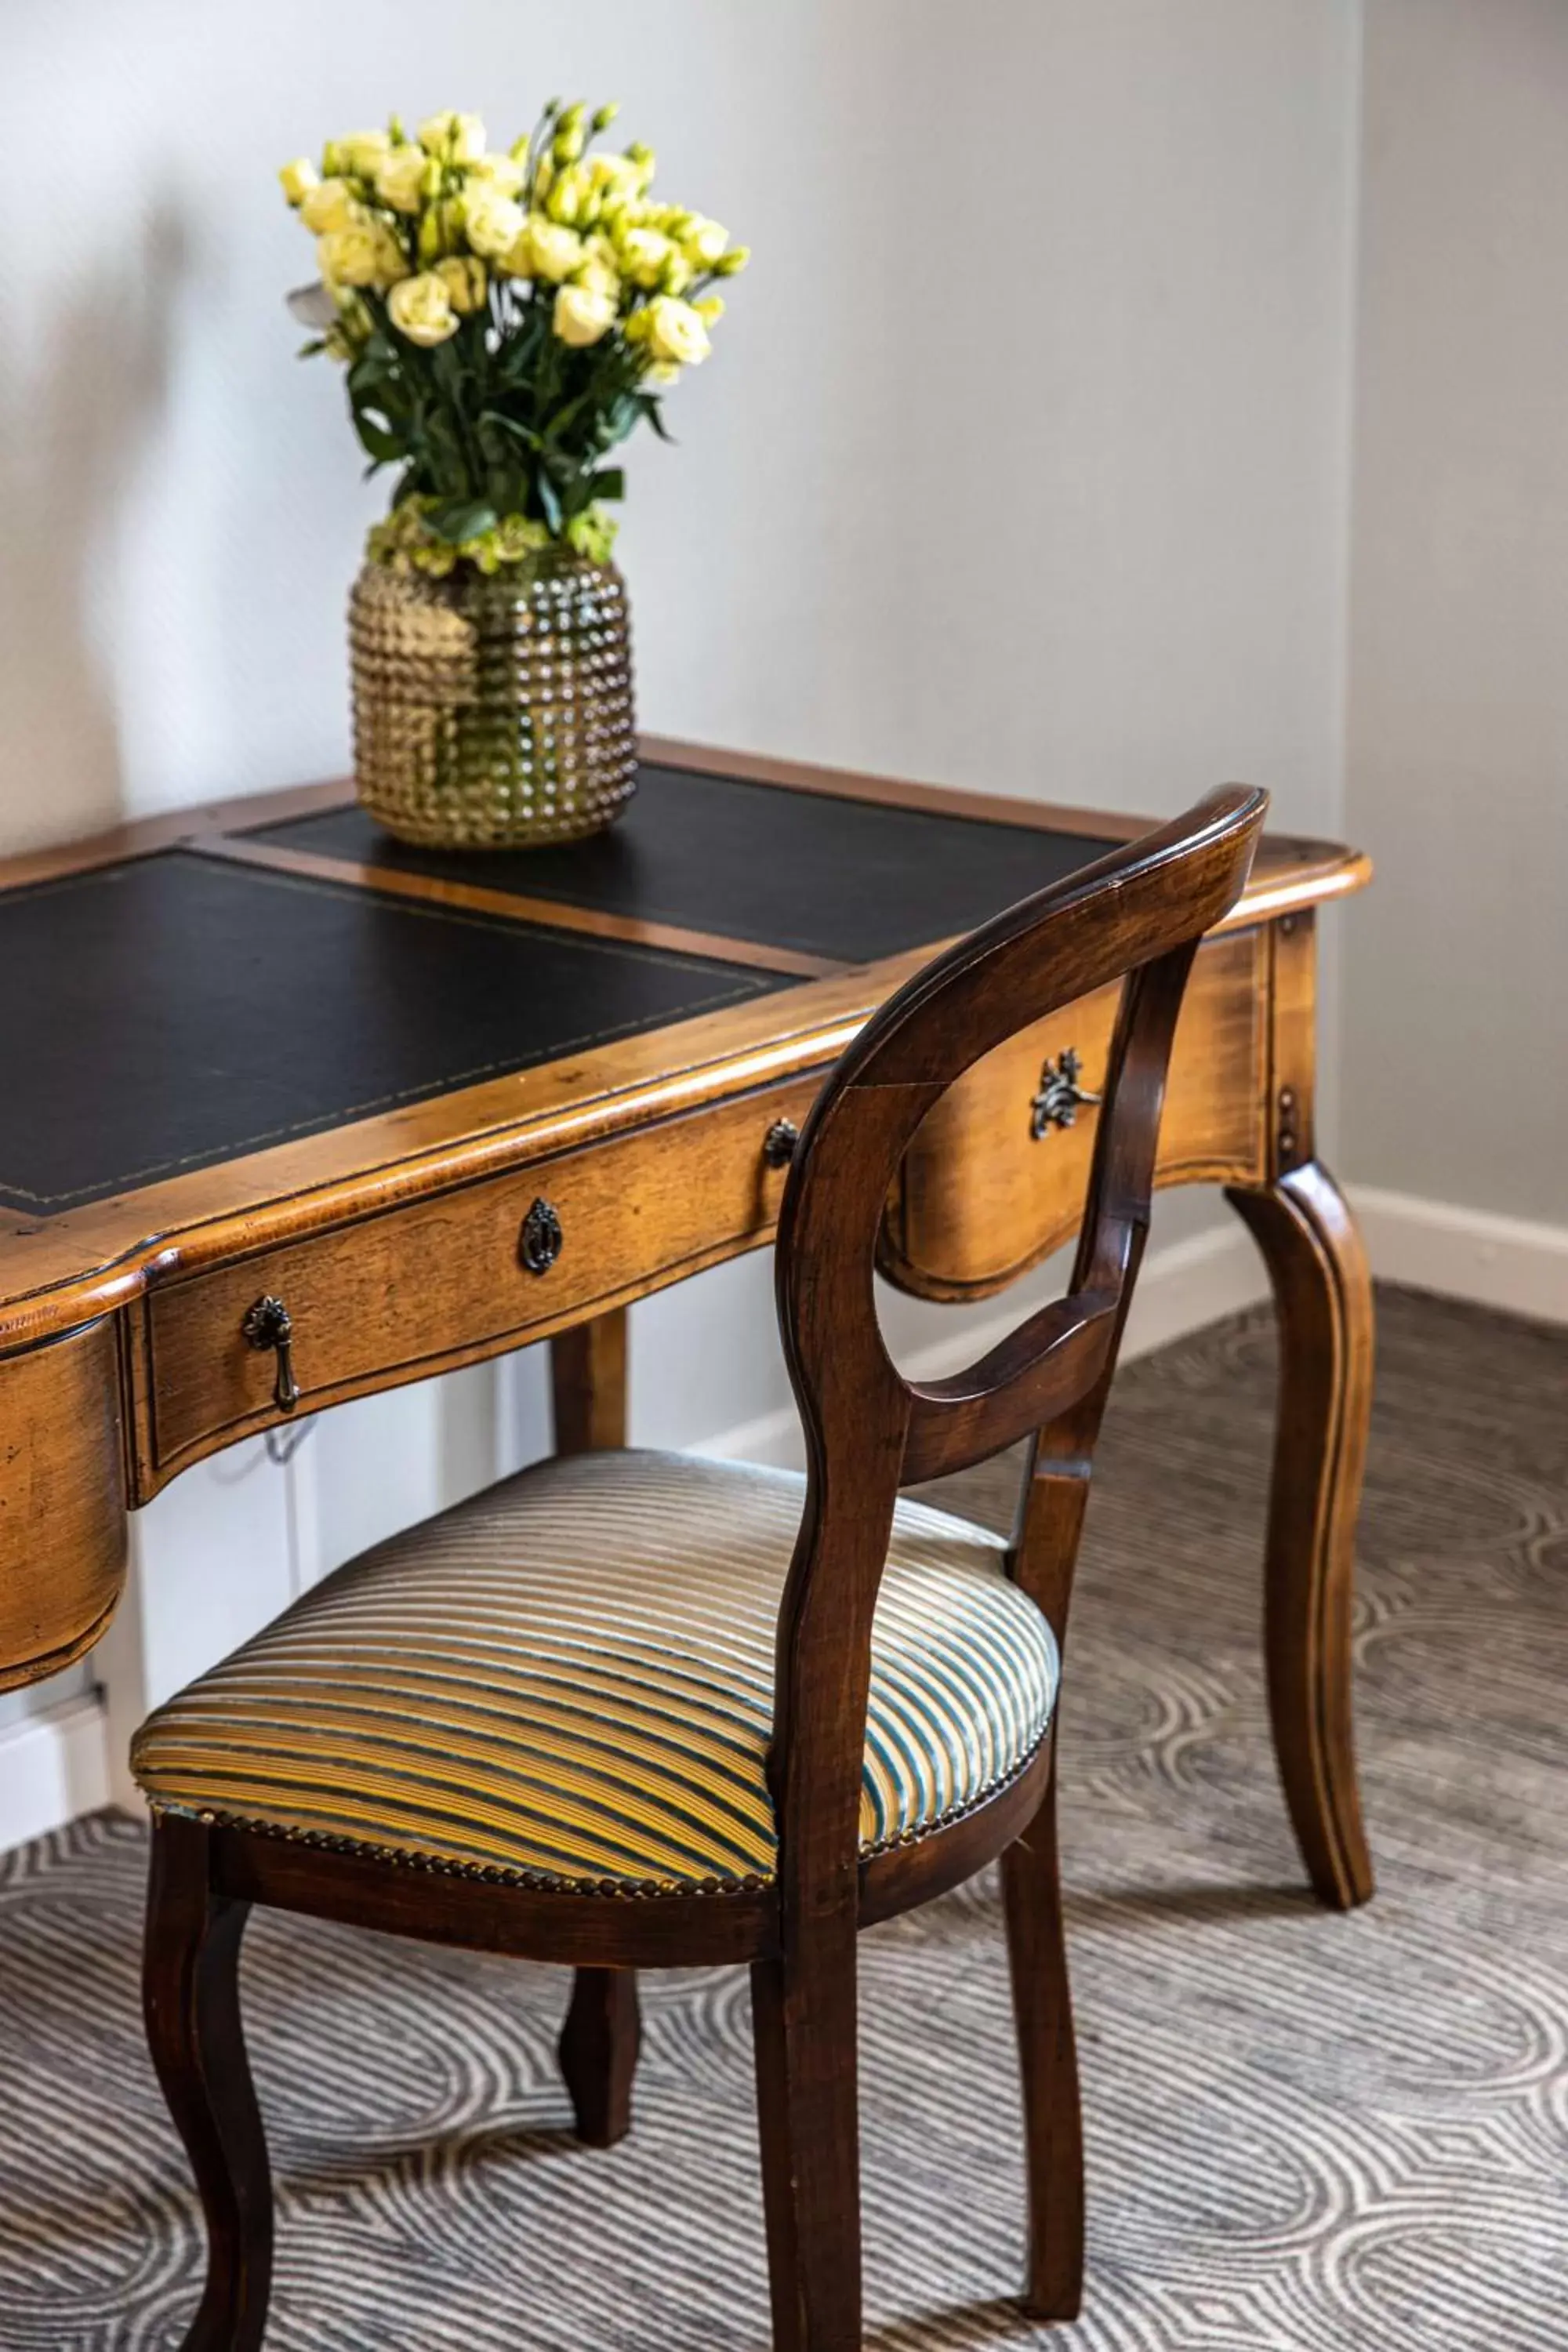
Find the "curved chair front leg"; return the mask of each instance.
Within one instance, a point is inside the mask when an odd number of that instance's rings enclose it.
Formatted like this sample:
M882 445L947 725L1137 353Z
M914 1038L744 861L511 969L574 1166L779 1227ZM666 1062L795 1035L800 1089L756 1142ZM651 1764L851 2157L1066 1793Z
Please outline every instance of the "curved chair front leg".
M1069 2321L1079 2315L1083 2279L1085 2207L1081 2113L1059 1876L1056 1813L1057 1778L1054 1751L1048 1783L1034 1822L1002 1856L1002 1875L1014 2008L1019 2049L1028 2189L1029 2245L1025 2303L1029 2315L1048 2321Z
M1352 1721L1352 1625L1355 1535L1371 1406L1373 1336L1371 1283L1360 1237L1342 1192L1320 1163L1307 1160L1259 1190L1232 1189L1226 1195L1258 1243L1271 1276L1279 1326L1279 1408L1268 1519L1265 1625L1268 1697L1277 1757L1292 1823L1312 1886L1324 1905L1345 1910L1369 1899L1375 1885L1360 1810Z
M862 2320L858 2146L857 1977L854 1921L837 1921L778 1958L756 1961L752 1967L752 1999L760 2137L774 2352L860 2352Z
M214 1895L210 1886L208 1831L195 1820L164 1815L154 1822L143 1968L144 2014L153 2063L170 2111L192 2163L207 2225L208 2263L205 2292L181 2352L257 2352L263 2340L272 2264L273 2213L268 2155L244 2044L237 1967L249 1905Z

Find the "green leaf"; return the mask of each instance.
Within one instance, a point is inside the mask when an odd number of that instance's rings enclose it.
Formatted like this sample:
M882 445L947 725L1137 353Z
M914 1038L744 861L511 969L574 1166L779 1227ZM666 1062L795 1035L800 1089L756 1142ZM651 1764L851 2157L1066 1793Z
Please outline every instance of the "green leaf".
M542 469L536 479L536 488L544 520L552 533L559 533L563 520L563 502L555 485Z
M461 439L451 415L434 404L423 412L422 426L426 465L432 488L451 504L473 499L474 491Z
M478 536L496 527L498 517L493 508L481 500L458 499L445 500L426 510L425 520L437 536L454 544Z
M592 499L614 500L625 499L625 471L618 467L601 469L588 478L588 488Z
M658 436L663 441L673 446L673 437L668 432L662 420L660 403L655 395L641 394L637 396L638 408Z
M373 343L357 355L349 367L346 379L352 393L371 392L398 379L399 372L389 356L379 353Z
M616 395L605 411L600 425L600 446L607 448L628 436L640 420L642 412L637 395L623 390Z
M403 436L392 430L384 421L379 421L366 410L354 404L353 411L354 427L363 446L377 465L403 460L408 453L405 440Z
M480 444L488 455L499 458L509 454L503 436L509 440L519 443L531 451L536 451L540 446L540 436L529 426L498 410L489 409L480 414L476 428Z

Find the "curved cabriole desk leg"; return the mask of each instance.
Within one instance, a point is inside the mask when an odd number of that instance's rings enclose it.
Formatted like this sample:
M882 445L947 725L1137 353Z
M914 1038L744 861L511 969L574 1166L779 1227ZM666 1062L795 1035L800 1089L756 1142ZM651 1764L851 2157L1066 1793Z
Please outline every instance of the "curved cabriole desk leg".
M1277 1756L1290 1817L1311 1884L1324 1905L1345 1910L1369 1899L1374 1882L1359 1806L1352 1720L1352 1626L1355 1535L1371 1401L1373 1340L1371 1286L1363 1245L1346 1202L1328 1171L1310 1160L1258 1189L1231 1189L1226 1195L1258 1241L1272 1281L1279 1325L1279 1389L1268 1533L1265 1627L1268 1698Z

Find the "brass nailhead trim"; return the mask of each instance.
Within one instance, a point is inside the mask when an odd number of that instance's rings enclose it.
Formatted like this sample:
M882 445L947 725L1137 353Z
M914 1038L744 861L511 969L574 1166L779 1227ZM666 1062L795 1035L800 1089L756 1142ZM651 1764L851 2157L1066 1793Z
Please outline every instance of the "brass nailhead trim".
M660 1899L700 1895L724 1896L763 1891L776 1884L776 1877L752 1874L738 1878L706 1877L688 1882L602 1878L573 1879L555 1874L457 1860L225 1812L204 1810L194 1816L202 1823L378 1862L388 1866L544 1893L598 1896L613 1900ZM967 1803L915 1828L900 1832L858 1851L862 1862L921 1842L982 1810L1016 1782L1034 1762L1049 1734L1050 1725L1012 1771ZM153 1813L189 1817L183 1807L150 1801Z

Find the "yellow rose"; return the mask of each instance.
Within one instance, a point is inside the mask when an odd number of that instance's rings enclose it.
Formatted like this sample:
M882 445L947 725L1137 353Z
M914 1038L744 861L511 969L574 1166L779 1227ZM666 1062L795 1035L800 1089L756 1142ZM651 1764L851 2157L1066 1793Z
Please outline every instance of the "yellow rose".
M328 177L307 188L299 202L299 215L305 226L317 236L348 227L361 218L362 209L350 184L341 177Z
M615 297L579 283L560 286L552 310L553 332L563 342L574 347L585 347L598 341L615 322L616 308Z
M386 205L400 212L413 215L419 211L431 165L422 148L410 144L394 149L381 160L375 173L375 192Z
M718 274L728 277L737 274L746 267L751 257L751 247L742 245L731 248L723 255L715 266Z
M601 152L593 155L588 161L586 168L590 180L605 202L623 203L637 194L640 184L637 167L626 156Z
M392 143L388 133L380 130L353 133L338 143L349 171L363 178L374 180L381 163L388 153Z
M537 214L529 215L526 226L532 275L558 284L572 276L584 259L583 241L573 229Z
M298 157L281 168L279 174L286 197L290 205L299 206L306 196L321 184L316 170L307 158Z
M503 195L516 198L522 187L524 173L521 161L510 155L486 152L474 160L468 168L469 178Z
M711 327L724 313L726 307L723 298L716 293L710 293L693 303L691 307L707 326Z
M706 324L693 306L670 296L659 295L648 307L646 334L648 349L655 362L680 366L699 364L709 355L710 348Z
M670 240L659 231L645 227L633 227L624 231L619 239L619 252L623 269L631 281L646 289L658 286L665 266L675 251Z
M727 230L716 221L698 215L682 234L681 240L690 259L701 268L711 268L724 253L729 242Z
M383 222L358 222L326 234L318 241L317 253L322 278L330 287L385 287L403 275L407 262L398 240Z
M487 147L483 121L478 115L446 110L432 116L419 125L416 138L428 153L459 163L472 163L483 155Z
M459 322L444 278L433 271L404 278L391 289L386 306L393 324L407 340L426 349L443 343L458 331Z
M483 263L472 256L450 256L437 263L434 273L445 284L453 309L461 316L472 315L485 306L488 281Z
M464 226L468 243L476 254L498 259L507 255L526 226L526 215L514 200L482 187L467 197L464 206Z
M603 253L590 248L586 261L574 274L574 282L576 287L595 295L608 299L613 306L618 303L621 289L621 279L612 262Z
M495 258L491 266L500 275L520 278L531 277L535 274L530 230L525 221L525 226L505 254Z

